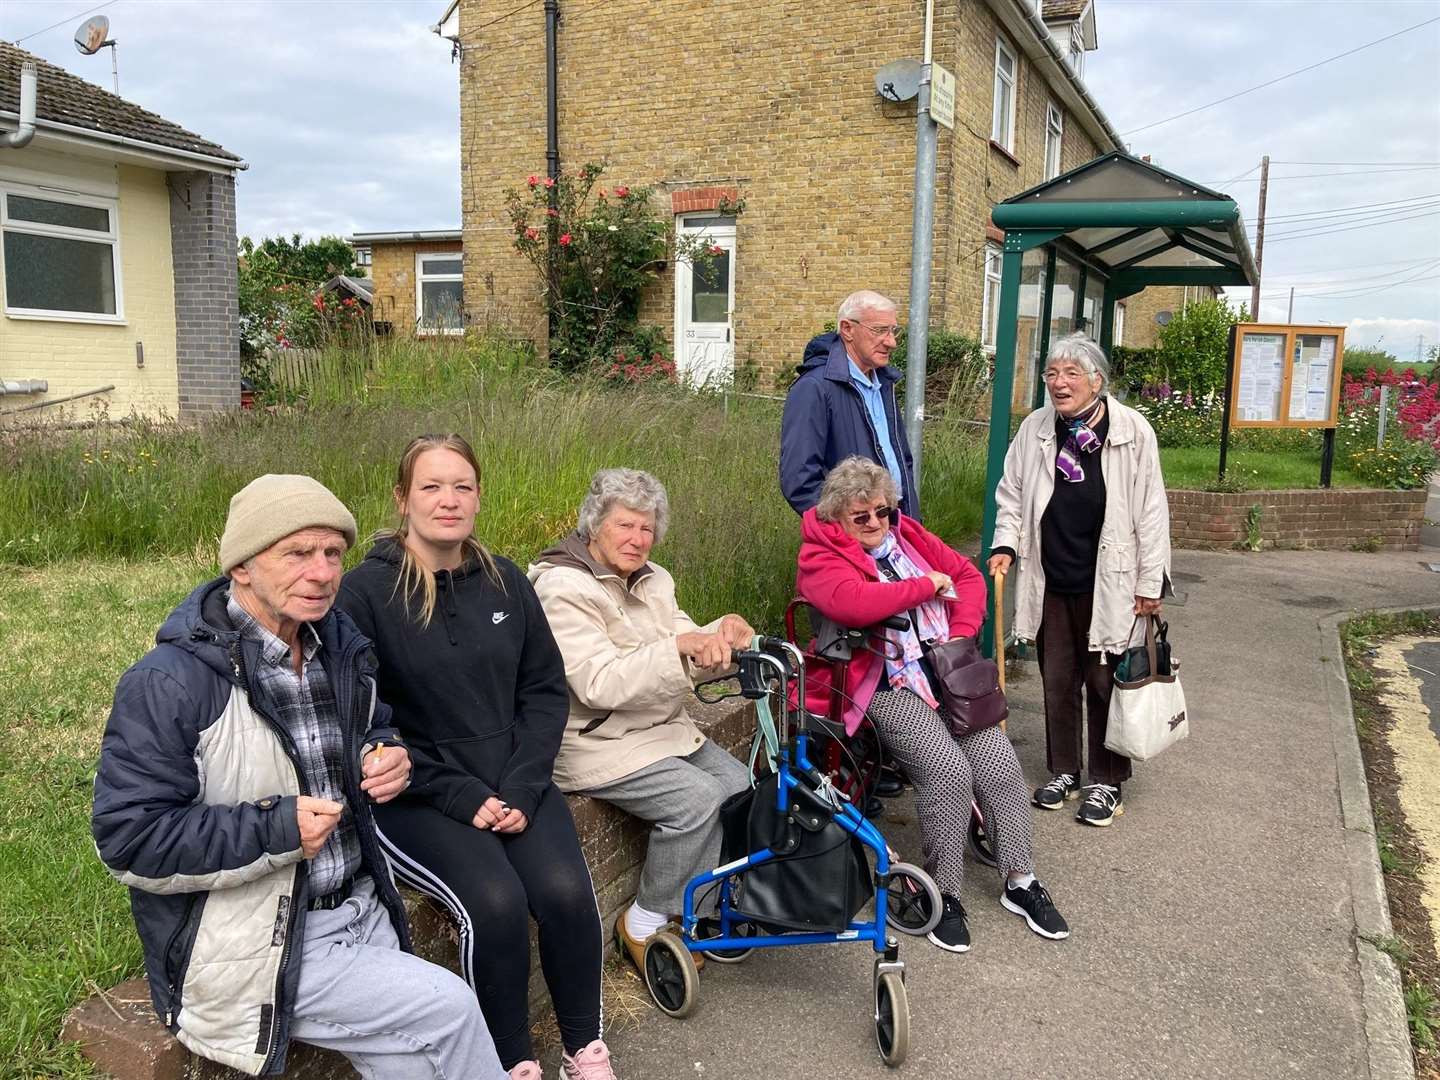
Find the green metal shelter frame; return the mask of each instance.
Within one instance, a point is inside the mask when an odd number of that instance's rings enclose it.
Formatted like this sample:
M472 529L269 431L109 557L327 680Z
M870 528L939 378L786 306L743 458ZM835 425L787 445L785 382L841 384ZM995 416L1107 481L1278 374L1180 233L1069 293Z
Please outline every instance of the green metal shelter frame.
M1080 266L1081 278L1075 301L1075 322L1080 322L1088 281L1104 279L1099 344L1108 353L1113 343L1115 303L1152 285L1254 285L1259 277L1235 200L1118 150L1102 156L997 205L991 213L995 225L1005 231L997 322L981 554L988 559L996 523L996 493L1009 443L1023 258L1027 251L1047 247L1045 285L1038 318L1042 363L1048 344L1056 255ZM986 623L983 646L988 654L992 647L993 617ZM1043 390L1037 381L1033 405L1043 404ZM993 615L993 582L988 578Z

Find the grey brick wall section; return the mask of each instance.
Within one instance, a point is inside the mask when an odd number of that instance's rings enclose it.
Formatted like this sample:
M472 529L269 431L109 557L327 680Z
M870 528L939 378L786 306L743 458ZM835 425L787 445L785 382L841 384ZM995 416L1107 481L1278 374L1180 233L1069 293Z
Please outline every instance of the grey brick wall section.
M174 271L180 419L195 419L212 412L238 408L240 375L236 214L234 176L195 171L169 173L173 264Z

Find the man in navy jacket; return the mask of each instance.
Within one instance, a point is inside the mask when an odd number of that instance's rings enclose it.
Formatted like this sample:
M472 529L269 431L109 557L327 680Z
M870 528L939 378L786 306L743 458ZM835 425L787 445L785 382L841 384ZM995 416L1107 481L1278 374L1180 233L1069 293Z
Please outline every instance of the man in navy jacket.
M862 290L847 297L838 311L838 333L822 334L807 343L798 378L788 393L781 429L780 482L783 495L798 514L816 505L826 473L847 456L861 455L889 469L901 494L900 509L908 517L920 520L919 494L913 479L913 459L896 403L895 384L901 374L888 366L898 332L895 302L874 291Z

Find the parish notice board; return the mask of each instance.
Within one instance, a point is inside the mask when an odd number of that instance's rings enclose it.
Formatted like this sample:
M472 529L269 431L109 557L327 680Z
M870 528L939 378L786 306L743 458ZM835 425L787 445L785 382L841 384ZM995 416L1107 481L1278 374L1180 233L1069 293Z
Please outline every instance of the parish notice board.
M1231 352L1229 416L1231 427L1335 427L1337 419L1343 350L1344 327L1277 324L1237 324Z

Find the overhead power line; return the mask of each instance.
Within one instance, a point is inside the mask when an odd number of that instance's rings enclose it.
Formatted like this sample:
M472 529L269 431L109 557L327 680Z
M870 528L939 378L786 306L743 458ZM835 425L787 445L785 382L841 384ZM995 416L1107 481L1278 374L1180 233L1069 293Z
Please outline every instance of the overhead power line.
M22 42L71 23L75 20L99 11L118 2L118 0L109 0L98 5L31 33L15 39L13 43L17 46Z
M1342 215L1384 207L1393 207L1402 204L1440 198L1440 191L1390 201L1320 209L1309 211L1298 211L1292 214L1267 216L1267 224L1277 222Z
M1440 161L1412 161L1408 162L1388 161L1334 162L1335 161L1320 162L1284 161L1272 158L1272 164L1279 164L1303 166L1421 166L1440 167Z
M1320 217L1293 219L1281 222L1276 237L1288 235L1298 232L1332 228L1340 226L1382 222L1419 211L1440 208L1440 200L1430 200L1405 206ZM1267 220L1267 226L1274 224L1272 220Z
M1422 213L1412 214L1389 218L1384 220L1366 222L1333 228L1320 229L1282 234L1275 237L1267 237L1267 241L1275 242L1341 233L1361 229L1368 229L1403 221L1416 220L1440 216L1440 209Z
M1319 267L1308 271L1299 271L1295 276L1302 279L1306 274L1324 273L1334 270L1369 269L1381 266L1404 266L1411 267L1430 262L1431 258L1418 258L1420 259L1392 260L1368 264L1346 264L1338 266ZM1275 284L1274 279L1266 279L1271 284ZM1304 282L1297 280L1295 284L1304 284ZM1281 275L1282 279L1287 275Z
M1343 52L1208 103L1169 117L1121 133L1122 137L1152 129L1246 95L1359 52L1413 31L1440 21L1440 16L1436 16Z
M1283 176L1272 176L1268 178L1272 183L1278 180L1311 179L1339 176L1366 176L1398 174L1419 171L1430 171L1440 169L1440 165L1428 165L1372 170L1356 170L1322 173L1300 174L1287 174ZM1258 182L1259 178L1231 180L1225 183L1241 183Z
M1440 264L1440 256L1427 259L1417 260L1400 269L1380 274L1343 277L1326 280L1310 281L1298 280L1291 282L1277 281L1274 277L1267 279L1268 284L1288 288L1293 286L1300 292L1309 292L1318 288L1333 287L1353 287L1359 283L1376 282L1409 274L1418 269L1425 270Z

